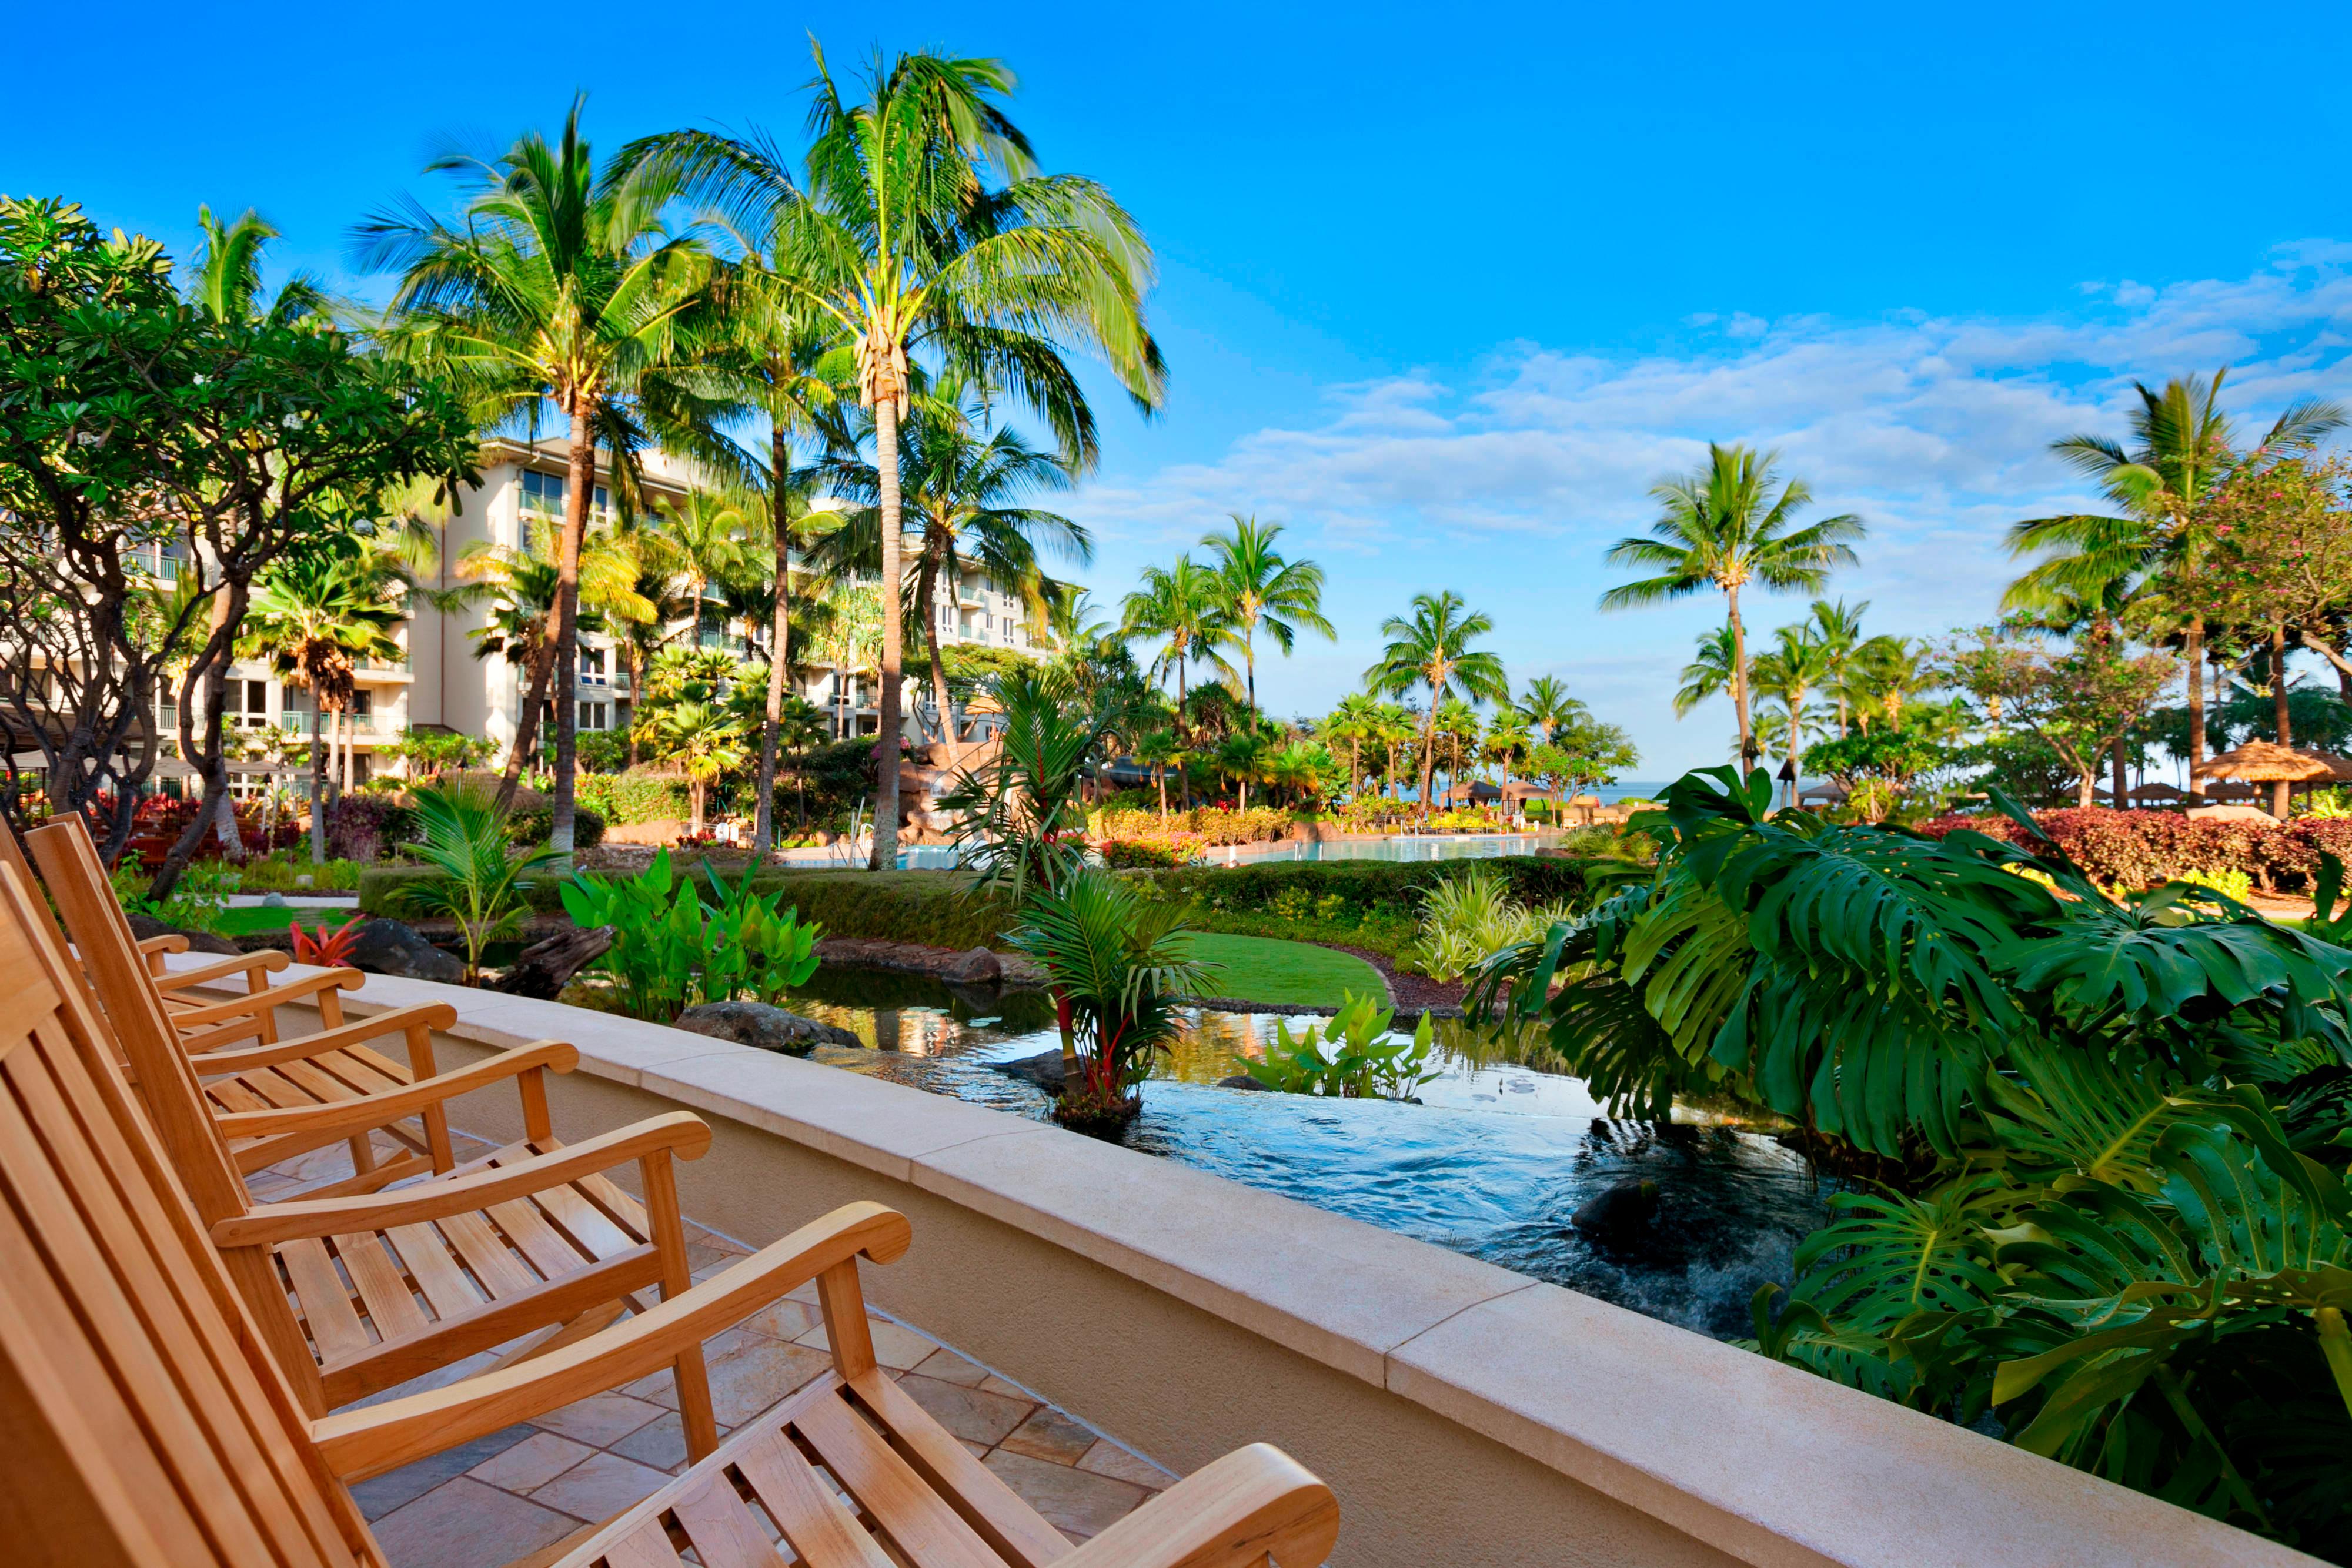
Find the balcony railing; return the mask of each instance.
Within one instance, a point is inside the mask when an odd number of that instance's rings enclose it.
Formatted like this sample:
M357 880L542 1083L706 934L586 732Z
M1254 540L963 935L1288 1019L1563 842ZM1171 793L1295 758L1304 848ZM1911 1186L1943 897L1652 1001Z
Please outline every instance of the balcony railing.
M345 716L342 733L357 740L396 739L404 726L389 716L371 715ZM280 716L279 725L289 735L307 741L310 734L311 715L306 711L287 711ZM320 729L321 737L331 740L336 733L336 715L323 716Z

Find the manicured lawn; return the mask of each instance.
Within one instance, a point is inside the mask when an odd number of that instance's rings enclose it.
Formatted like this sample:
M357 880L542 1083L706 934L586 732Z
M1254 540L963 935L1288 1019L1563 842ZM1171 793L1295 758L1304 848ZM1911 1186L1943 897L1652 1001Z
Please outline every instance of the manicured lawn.
M1386 993L1378 972L1355 956L1303 943L1261 937L1201 933L1193 936L1197 956L1223 967L1206 982L1209 994L1259 1002L1338 1007L1343 1003L1345 991L1382 999Z
M217 924L217 934L231 938L263 932L285 932L290 921L299 917L306 930L315 930L322 924L331 930L346 923L357 913L356 909L271 907L249 905L222 910Z

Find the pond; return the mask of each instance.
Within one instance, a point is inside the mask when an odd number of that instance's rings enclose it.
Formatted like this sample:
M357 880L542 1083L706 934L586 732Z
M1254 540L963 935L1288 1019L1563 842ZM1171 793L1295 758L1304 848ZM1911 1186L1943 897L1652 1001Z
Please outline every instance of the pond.
M1794 1244L1825 1219L1827 1189L1799 1155L1706 1107L1680 1108L1666 1124L1608 1118L1578 1080L1513 1063L1514 1051L1452 1025L1444 1076L1423 1089L1420 1104L1281 1095L1214 1087L1273 1039L1277 1025L1313 1021L1202 1011L1144 1090L1145 1113L1123 1138L1128 1145L1398 1231L1725 1339L1749 1333L1748 1301L1759 1284L1789 1281ZM869 1049L820 1049L816 1060L1042 1120L1049 1104L1044 1092L989 1066L1058 1048L1050 1003L1040 992L950 988L927 978L829 965L782 1005L854 1031ZM1570 1222L1578 1208L1608 1189L1643 1181L1655 1184L1656 1215L1617 1240L1591 1239Z

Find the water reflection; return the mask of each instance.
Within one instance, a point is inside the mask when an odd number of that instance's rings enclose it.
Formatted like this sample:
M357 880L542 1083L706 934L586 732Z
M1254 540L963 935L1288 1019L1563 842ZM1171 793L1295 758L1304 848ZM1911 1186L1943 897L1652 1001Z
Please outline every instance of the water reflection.
M1793 1245L1825 1218L1824 1194L1803 1159L1717 1107L1680 1108L1666 1124L1609 1119L1578 1080L1542 1069L1549 1051L1538 1033L1502 1037L1442 1025L1445 1069L1413 1104L1314 1099L1213 1088L1265 1049L1278 1028L1298 1029L1312 1019L1199 1013L1145 1088L1145 1113L1125 1136L1129 1145L1433 1242L1723 1338L1748 1333L1748 1300L1763 1281L1789 1282ZM1046 1115L1044 1092L990 1066L1058 1048L1050 1001L1039 993L952 988L928 978L828 967L784 1005L854 1031L866 1049L821 1049L819 1060L1027 1116ZM1656 1218L1617 1246L1593 1241L1570 1224L1579 1207L1612 1186L1643 1180L1655 1184Z

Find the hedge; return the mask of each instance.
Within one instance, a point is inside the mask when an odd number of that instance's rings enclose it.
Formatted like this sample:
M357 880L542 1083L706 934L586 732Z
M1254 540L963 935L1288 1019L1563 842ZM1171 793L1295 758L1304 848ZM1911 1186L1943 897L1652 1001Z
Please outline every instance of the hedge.
M678 819L688 816L686 787L677 777L634 770L614 775L583 773L575 777L575 797L579 805L595 810L606 821L626 824Z
M2174 811L2077 808L2034 812L2034 821L2088 875L2100 882L2138 890L2193 873L2244 873L2263 889L2305 887L2317 871L2321 851L2333 852L2352 865L2352 819L2302 817L2282 824L2270 819L2191 819ZM1920 831L1937 838L1963 827L2022 845L2028 837L2021 826L2003 815L1939 817L1921 825Z
M1274 910L1276 898L1290 891L1287 905L1313 904L1337 895L1354 911L1417 914L1423 889L1442 879L1475 870L1504 876L1515 899L1531 905L1580 895L1584 888L1583 862L1556 857L1505 856L1476 859L1417 862L1352 860L1284 862L1230 867L1192 867L1128 873L1166 897L1197 901L1232 910Z

